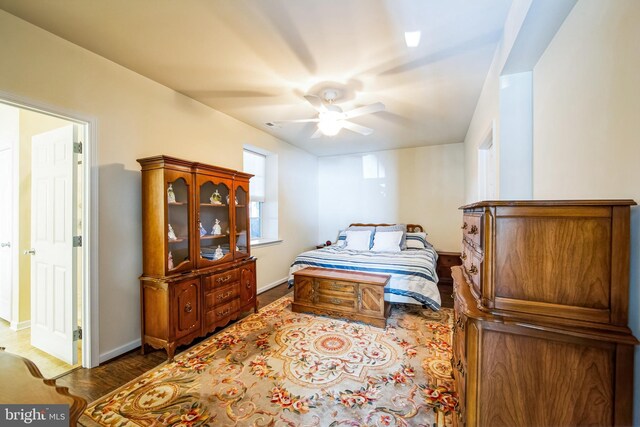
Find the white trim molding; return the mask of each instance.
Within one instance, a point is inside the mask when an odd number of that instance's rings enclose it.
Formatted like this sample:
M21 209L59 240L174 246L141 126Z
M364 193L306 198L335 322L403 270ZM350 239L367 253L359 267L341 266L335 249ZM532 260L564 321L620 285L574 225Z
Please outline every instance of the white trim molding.
M269 290L277 286L287 282L288 278L286 276L285 278L277 280L273 282L263 286L258 289L257 290L257 294L260 294Z
M137 339L124 345L120 346L102 354L100 354L99 359L99 363L103 363L121 355L137 348L141 346L141 339Z
M17 331L25 329L30 328L30 320L26 320L28 321L17 322L13 322L15 321L10 322L10 329L14 331Z

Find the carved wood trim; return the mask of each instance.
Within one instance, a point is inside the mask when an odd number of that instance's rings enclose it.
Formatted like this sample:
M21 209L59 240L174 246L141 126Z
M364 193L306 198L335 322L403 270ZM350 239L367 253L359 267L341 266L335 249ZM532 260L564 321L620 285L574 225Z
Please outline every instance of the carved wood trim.
M354 226L365 226L369 227L386 226L392 226L397 224L377 223L379 224L371 223L353 223L349 225L349 227ZM406 224L407 228L407 232L424 232L424 229L421 225L417 224Z

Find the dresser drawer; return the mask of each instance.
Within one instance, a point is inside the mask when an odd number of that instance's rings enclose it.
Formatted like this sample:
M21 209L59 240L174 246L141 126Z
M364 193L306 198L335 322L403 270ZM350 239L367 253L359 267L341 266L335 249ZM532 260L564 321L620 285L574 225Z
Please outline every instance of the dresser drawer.
M219 306L209 309L206 313L206 324L211 325L224 319L236 313L239 306L239 302L238 297L228 302Z
M483 255L478 253L474 251L469 251L467 258L463 265L464 270L467 277L472 286L474 291L477 296L482 296L482 281Z
M463 239L471 244L475 248L482 250L482 215L478 214L465 214L463 217L463 226L462 224Z
M239 280L239 269L233 269L221 273L210 275L204 278L205 284L205 291L209 291L215 288L218 288Z
M238 287L236 283L208 292L205 295L205 308L208 310L214 307L223 304L232 299L238 296Z

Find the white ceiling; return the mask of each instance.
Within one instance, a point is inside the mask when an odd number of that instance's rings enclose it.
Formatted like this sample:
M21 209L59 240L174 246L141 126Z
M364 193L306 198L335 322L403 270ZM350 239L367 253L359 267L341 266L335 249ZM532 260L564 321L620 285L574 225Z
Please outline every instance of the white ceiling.
M203 103L319 156L462 142L464 138L503 27L512 0L107 0L0 0L0 8ZM307 93L319 94L328 86L336 86L345 93L338 103L345 110L380 101L386 105L386 111L352 119L357 123L374 129L373 135L363 136L344 129L335 137L309 138L315 132L315 123L288 124L278 128L269 128L265 123L279 120L313 118L318 114L302 96ZM421 46L408 49L404 43L404 31L422 30Z

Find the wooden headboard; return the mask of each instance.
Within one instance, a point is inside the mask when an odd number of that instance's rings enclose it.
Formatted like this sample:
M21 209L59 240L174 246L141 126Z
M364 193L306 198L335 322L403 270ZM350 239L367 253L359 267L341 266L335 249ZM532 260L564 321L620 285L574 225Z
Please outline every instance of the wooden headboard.
M424 232L424 230L422 226L417 224L407 224L407 232ZM353 223L348 226L373 226L371 227L380 226L387 226L396 225L394 224L373 224L367 223L369 224L361 223Z

